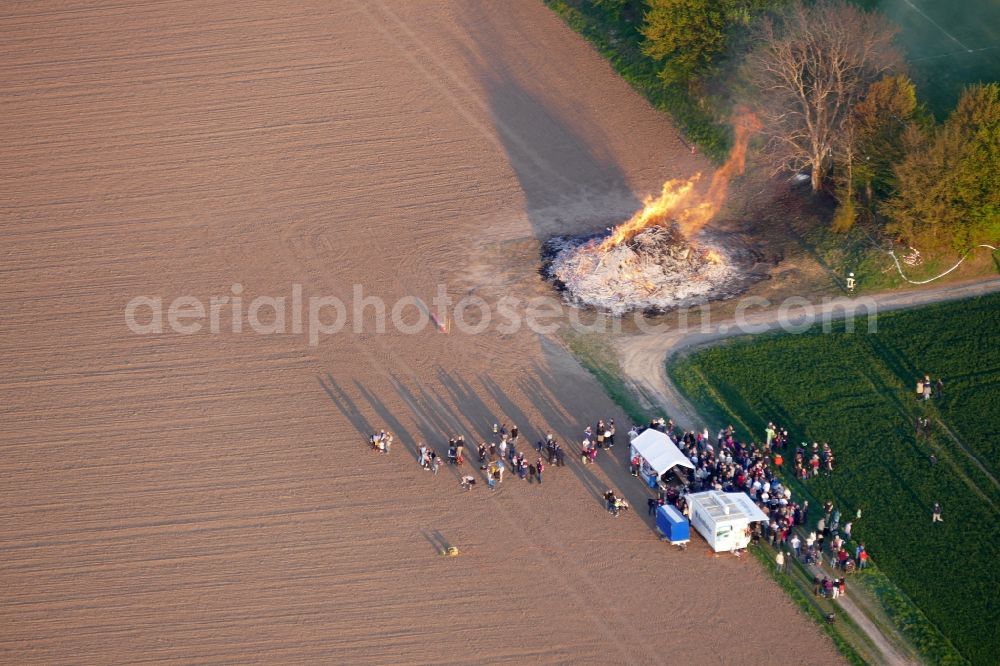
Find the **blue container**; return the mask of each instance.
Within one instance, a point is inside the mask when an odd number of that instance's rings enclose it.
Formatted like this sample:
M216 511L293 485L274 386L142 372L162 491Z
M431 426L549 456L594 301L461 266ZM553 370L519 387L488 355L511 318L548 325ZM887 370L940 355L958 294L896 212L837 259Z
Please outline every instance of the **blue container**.
M658 482L659 478L656 473L653 473L648 476L648 484L650 488L655 489L658 487Z
M656 514L656 525L659 532L668 540L673 543L686 542L690 540L690 527L688 519L679 512L674 506L668 505L658 507Z

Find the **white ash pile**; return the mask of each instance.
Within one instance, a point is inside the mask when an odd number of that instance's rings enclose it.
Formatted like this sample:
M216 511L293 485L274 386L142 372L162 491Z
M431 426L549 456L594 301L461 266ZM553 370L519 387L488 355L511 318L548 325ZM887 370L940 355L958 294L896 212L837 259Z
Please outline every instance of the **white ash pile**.
M634 310L658 312L700 304L712 299L729 296L741 290L741 270L723 248L702 244L693 244L674 226L655 225L643 230L628 240L606 250L601 247L604 237L567 238L557 237L547 242L543 250L546 261L542 272L575 304L600 308L618 316Z

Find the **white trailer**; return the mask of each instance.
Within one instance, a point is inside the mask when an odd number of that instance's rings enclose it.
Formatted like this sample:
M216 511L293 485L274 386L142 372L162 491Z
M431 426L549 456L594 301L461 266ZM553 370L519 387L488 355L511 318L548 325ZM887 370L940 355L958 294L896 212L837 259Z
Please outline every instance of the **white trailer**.
M727 493L713 490L705 492L690 494L685 496L690 508L691 524L706 540L715 552L730 551L747 547L750 541L750 523L768 520L767 516L753 501L750 496L742 492Z

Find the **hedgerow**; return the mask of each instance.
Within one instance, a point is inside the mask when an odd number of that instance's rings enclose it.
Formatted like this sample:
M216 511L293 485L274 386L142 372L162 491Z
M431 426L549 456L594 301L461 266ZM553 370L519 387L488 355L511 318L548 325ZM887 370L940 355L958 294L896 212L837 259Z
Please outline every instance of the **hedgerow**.
M611 64L621 77L645 97L653 107L670 114L688 139L700 147L705 154L720 162L730 149L731 131L724 123L719 123L694 100L682 87L667 85L658 77L659 67L655 61L643 54L641 49L642 37L636 24L629 23L614 7L606 4L568 0L544 0L546 5L556 13L573 29L589 41Z

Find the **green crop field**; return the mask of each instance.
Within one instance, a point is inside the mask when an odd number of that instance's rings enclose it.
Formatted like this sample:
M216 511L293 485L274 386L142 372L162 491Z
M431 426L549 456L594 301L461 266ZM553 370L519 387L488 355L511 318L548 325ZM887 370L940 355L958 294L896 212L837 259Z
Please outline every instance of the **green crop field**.
M894 581L967 659L976 664L996 664L1000 653L1000 568L1000 388L1000 295L879 316L877 333L870 333L860 320L854 332L846 332L842 323L826 334L820 330L739 340L673 361L668 369L675 382L707 418L722 419L759 440L769 419L784 424L795 441L829 441L837 458L835 474L808 480L800 490L816 501L832 500L846 511L864 510L853 535L866 543L877 566ZM925 373L945 379L945 395L925 403L916 399L915 382ZM902 629L925 655L935 653L929 637ZM934 427L931 436L917 439L914 426L917 416L927 416ZM944 523L930 523L933 503L942 503Z
M869 8L878 8L902 28L898 39L906 51L912 75L918 86L922 97L940 118L953 108L963 87L970 83L1000 80L1000 2L996 0L860 0L859 4Z

